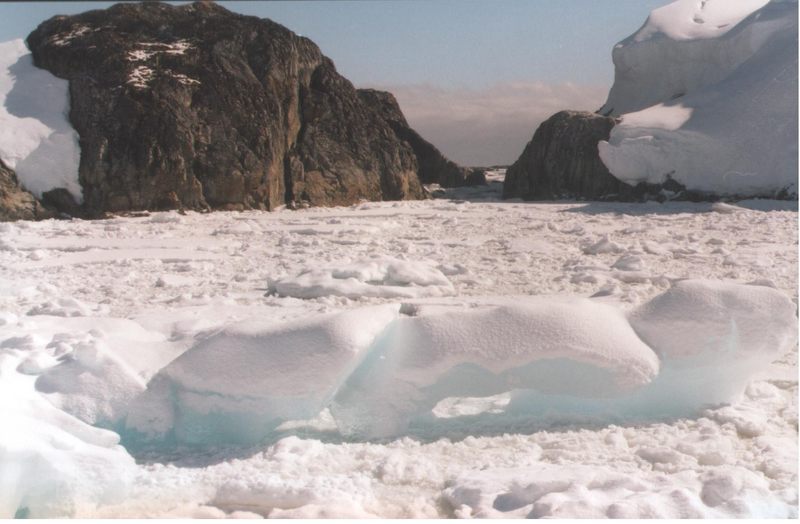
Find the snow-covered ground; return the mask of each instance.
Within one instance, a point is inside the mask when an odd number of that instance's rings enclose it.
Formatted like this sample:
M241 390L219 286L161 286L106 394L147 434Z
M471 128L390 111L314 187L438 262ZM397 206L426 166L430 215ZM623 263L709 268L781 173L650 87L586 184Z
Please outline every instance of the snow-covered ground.
M100 516L439 517L444 516L797 517L797 251L797 202L755 201L729 204L528 203L498 200L502 174L491 173L489 187L445 191L446 198L413 202L366 203L348 208L209 214L167 212L97 221L51 221L0 223L0 404L4 421L0 437L0 516ZM502 375L516 348L542 348L572 366L551 368L556 393L580 393L573 376L597 378L579 365L594 365L613 380L584 384L584 395L634 388L662 375L683 378L688 387L671 391L697 400L718 391L701 387L706 379L742 380L743 393L729 405L656 415L664 395L648 400L653 417L556 419L514 410L537 402L475 374L458 376L462 391L445 381L429 388L453 362L477 362L503 377L524 380L536 374ZM426 425L381 427L364 437L361 415L403 413L436 402ZM724 349L748 347L751 353L718 353L726 370L717 378L690 358L670 368L668 356L690 357L707 347L706 339ZM384 359L362 357L385 326L406 326L380 346ZM703 302L708 314L683 307ZM465 357L471 344L487 351ZM597 405L579 400L559 407ZM563 336L568 351L553 344Z

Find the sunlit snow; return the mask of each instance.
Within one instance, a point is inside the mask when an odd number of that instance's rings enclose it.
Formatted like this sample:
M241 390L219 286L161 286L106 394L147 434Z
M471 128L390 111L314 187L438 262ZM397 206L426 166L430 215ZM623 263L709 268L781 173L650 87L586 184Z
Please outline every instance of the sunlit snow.
M613 54L616 71L615 83L601 112L621 117L621 121L612 131L609 140L599 143L600 158L614 176L633 185L642 182L657 184L672 178L691 190L723 195L773 196L782 193L797 194L797 3L755 0L680 0L653 12L644 27L616 47Z
M77 134L67 119L69 108L68 82L34 66L31 55L21 39L0 43L0 158L7 166L15 171L21 184L28 190L38 196L49 190L61 187L67 189L78 202L82 201L82 190L78 180L78 169L80 154Z
M363 204L347 208L181 215L173 212L98 221L19 222L1 225L0 382L4 412L20 432L0 432L3 516L528 516L796 516L796 213L777 202L751 200L747 207L700 204L535 204L497 201L497 174L488 188L451 190L454 200ZM384 264L393 260L441 271L436 280L412 279L392 285L422 292L417 297L320 295L302 299L273 293L268 282L294 278L307 267L348 268L357 281L381 287ZM453 296L425 296L424 290L445 277Z

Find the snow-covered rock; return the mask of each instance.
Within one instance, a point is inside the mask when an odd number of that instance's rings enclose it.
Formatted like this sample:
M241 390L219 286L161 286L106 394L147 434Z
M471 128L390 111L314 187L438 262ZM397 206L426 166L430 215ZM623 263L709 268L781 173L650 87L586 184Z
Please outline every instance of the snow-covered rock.
M31 55L22 39L0 43L0 157L5 165L14 170L22 186L39 198L43 193L56 188L66 188L77 202L82 202L82 189L78 179L80 152L77 134L67 119L69 108L68 82L34 66Z
M642 182L660 184L671 178L693 191L724 195L763 196L797 192L797 37L797 3L759 0L679 0L653 12L640 30L617 45L613 54L616 71L615 82L601 113L622 116L622 121L612 130L609 140L598 143L600 157L613 175L632 185Z

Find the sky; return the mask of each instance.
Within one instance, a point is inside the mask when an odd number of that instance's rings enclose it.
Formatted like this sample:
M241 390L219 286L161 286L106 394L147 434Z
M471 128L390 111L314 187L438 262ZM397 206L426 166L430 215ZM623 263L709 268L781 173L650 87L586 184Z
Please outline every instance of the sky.
M394 92L411 126L448 156L463 165L480 166L511 164L517 158L540 122L561 109L597 110L603 103L613 80L612 50L615 43L639 29L650 11L670 0L385 0L309 1L233 1L220 3L232 11L271 19L312 40L334 61L338 70L358 87L373 87ZM42 21L57 14L70 14L106 7L112 2L0 2L0 41L23 38Z

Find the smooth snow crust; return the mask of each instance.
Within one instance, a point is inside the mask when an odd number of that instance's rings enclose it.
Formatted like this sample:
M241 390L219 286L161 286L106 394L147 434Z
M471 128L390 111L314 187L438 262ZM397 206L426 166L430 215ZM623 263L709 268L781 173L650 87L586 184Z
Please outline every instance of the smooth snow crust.
M638 42L664 37L677 41L682 41L713 38L718 38L732 29L742 20L753 12L767 4L770 0L700 0L679 0L652 11L643 27L632 36L633 41Z
M769 24L753 24L753 20L746 20L753 13L766 5L769 0L678 0L652 11L642 28L616 45L611 55L615 66L615 80L605 104L598 112L615 116L631 113L674 99L722 80L757 52L770 32Z
M69 108L69 91L68 82L34 66L30 53L21 39L0 43L0 158L7 166L15 171L22 186L40 198L42 193L55 188L66 188L78 203L82 202L82 190L78 177L80 154L77 134L67 119Z
M598 144L600 157L613 175L632 185L642 182L658 184L672 178L691 190L723 195L771 196L786 190L789 194L797 192L797 3L772 2L761 7L762 1L733 1L707 0L697 9L698 2L680 0L655 12L639 32L619 44L614 51L616 79L602 112L622 116L622 121L612 131L609 140ZM704 29L688 30L691 24L700 25ZM745 17L749 10L762 7Z

